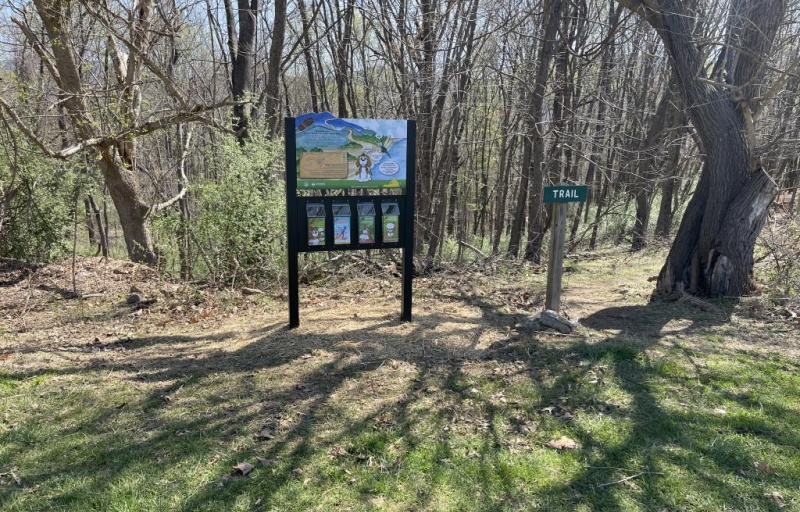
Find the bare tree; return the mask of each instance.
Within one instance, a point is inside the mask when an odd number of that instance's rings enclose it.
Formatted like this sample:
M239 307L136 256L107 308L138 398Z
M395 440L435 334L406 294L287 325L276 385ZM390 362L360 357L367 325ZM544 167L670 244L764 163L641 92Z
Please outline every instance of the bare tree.
M544 5L545 12L543 38L540 45L534 84L531 92L530 109L528 116L527 136L530 140L530 153L523 157L522 167L529 173L530 193L528 209L528 236L524 254L524 259L540 263L543 239L548 221L547 215L543 207L543 188L546 177L545 142L543 119L543 107L547 81L556 50L555 37L560 26L564 2L560 0L547 0Z
M187 192L185 187L174 197L162 202L152 202L147 195L141 179L151 176L139 156L139 140L145 136L181 122L198 121L215 124L202 114L232 103L225 101L207 104L193 103L175 82L170 79L154 50L160 31L154 25L154 1L140 0L132 10L119 4L111 7L105 2L70 2L58 0L35 0L32 10L20 11L12 20L33 48L55 86L58 105L62 106L76 142L59 150L54 149L34 131L21 113L7 100L0 98L0 106L23 133L47 155L56 158L66 158L85 150L94 154L119 216L129 257L134 261L156 264L158 256L149 225L153 215L177 202ZM143 93L145 73L156 78L165 95L173 99L177 107L144 112ZM105 35L104 40L95 39L90 46L85 39L89 33L73 30L75 22L87 16L96 21ZM101 66L104 54L110 56L108 80L102 80L94 67ZM37 25L43 29L40 36Z
M692 15L683 3L676 0L619 1L642 17L659 33L670 56L691 120L706 153L705 167L658 280L657 293L667 294L685 288L689 291L738 296L748 291L753 265L753 251L757 236L763 225L768 207L777 193L777 187L769 175L752 160L755 142L752 135L752 117L759 107L766 62L786 11L786 0L734 0L728 28L728 44L720 55L729 84L711 83L704 70L704 58L694 38L691 23Z

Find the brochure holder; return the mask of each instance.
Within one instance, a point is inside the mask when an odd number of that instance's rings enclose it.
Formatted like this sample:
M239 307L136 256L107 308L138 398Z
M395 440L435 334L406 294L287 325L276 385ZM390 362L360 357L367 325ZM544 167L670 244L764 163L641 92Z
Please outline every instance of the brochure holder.
M350 204L334 203L332 208L333 214L334 245L351 245L351 209L349 205Z
M375 244L376 240L376 211L374 203L370 202L359 202L357 206L358 218L358 243L362 245Z
M324 247L326 243L326 217L324 204L318 203L310 203L306 205L307 233L307 245L310 247Z
M381 204L382 214L382 243L396 243L400 241L400 229L401 225L400 214L400 208L398 202L384 202Z

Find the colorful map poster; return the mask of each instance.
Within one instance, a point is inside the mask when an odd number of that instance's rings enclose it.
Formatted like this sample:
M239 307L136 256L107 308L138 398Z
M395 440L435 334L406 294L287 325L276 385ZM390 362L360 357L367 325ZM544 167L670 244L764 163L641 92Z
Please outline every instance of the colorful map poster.
M407 120L357 119L339 119L328 112L304 114L295 118L296 153L298 174L297 189L356 189L379 188L405 188L406 181L407 135Z

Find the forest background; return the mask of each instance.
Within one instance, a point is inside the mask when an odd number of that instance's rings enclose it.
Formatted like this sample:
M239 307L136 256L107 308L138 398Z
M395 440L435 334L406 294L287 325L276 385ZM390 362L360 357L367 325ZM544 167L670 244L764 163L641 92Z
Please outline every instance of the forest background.
M0 256L42 263L76 252L130 258L186 279L207 279L224 286L271 283L285 278L285 252L282 117L327 110L341 118L414 118L418 124L416 249L420 271L442 260L505 258L541 263L550 219L542 203L542 187L554 183L587 183L588 201L571 207L567 234L569 251L593 251L603 245L627 245L633 250L672 244L655 286L659 293L687 291L739 296L752 290L752 266L764 262L762 278L777 297L796 294L800 265L795 262L800 236L797 220L800 123L800 5L792 0L673 1L531 0L498 3L481 0L274 0L112 1L6 0L0 14Z

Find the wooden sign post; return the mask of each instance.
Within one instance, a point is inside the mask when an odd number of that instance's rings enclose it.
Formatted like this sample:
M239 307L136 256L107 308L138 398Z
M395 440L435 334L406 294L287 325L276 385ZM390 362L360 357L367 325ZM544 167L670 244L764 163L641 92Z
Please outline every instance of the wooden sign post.
M552 204L552 216L553 214L550 254L549 260L545 304L545 309L559 312L560 308L561 285L563 272L563 263L565 243L565 237L567 202L586 202L588 187L584 185L569 185L567 186L549 186L544 188L543 203Z

